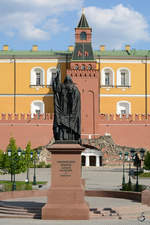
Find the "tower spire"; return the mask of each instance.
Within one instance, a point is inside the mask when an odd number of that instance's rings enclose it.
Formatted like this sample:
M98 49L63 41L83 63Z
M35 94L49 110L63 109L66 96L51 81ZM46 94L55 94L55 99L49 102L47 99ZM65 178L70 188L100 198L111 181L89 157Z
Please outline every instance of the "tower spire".
M85 14L85 8L82 8L82 14L86 15Z
M87 20L85 16L85 10L86 9L82 8L82 14L79 22L77 27L80 28L89 28L89 26Z

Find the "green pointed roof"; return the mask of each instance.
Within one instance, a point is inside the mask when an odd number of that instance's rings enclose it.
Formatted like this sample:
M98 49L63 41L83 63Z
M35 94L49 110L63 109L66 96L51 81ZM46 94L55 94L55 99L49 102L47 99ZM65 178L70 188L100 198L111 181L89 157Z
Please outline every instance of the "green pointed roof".
M82 13L80 20L78 24L77 28L87 28L88 27L89 29L89 26L86 18L84 13Z

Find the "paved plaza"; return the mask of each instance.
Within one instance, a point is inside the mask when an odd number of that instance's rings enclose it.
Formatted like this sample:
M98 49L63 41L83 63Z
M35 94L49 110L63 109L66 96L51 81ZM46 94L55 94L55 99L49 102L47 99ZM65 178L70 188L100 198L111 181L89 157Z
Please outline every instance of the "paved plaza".
M97 208L101 210L107 208L111 208L117 212L117 216L109 216L105 215L103 218L95 217L92 218L88 221L46 221L34 219L6 219L0 218L0 225L20 225L20 223L23 225L60 225L58 224L67 225L76 225L80 224L89 225L99 225L97 224L106 225L114 225L112 224L121 225L139 225L139 224L143 225L150 224L150 207L145 206L140 203L131 200L121 199L108 198L92 197L86 197L86 200L89 204L90 208ZM105 167L97 168L82 168L82 175L85 180L86 184L86 189L91 190L117 190L121 187L122 177L122 168L103 168ZM51 176L50 169L37 169L37 180L44 181L48 181L48 184L42 188L47 188L51 185L49 181ZM7 200L6 203L15 204L15 202L19 202L19 204L23 204L29 202L30 205L32 201L40 204L43 203L43 204L47 201L46 197L41 199L41 198L12 199ZM142 184L150 185L150 179L139 179L139 183ZM27 174L16 175L16 180L25 180ZM146 219L142 222L138 221L137 217L139 217L143 211ZM4 176L0 176L0 179L6 180L10 179L10 175L6 175ZM33 177L33 169L30 169L30 181ZM125 177L127 183L128 179L128 172L126 169ZM132 179L132 183L136 181L135 179Z

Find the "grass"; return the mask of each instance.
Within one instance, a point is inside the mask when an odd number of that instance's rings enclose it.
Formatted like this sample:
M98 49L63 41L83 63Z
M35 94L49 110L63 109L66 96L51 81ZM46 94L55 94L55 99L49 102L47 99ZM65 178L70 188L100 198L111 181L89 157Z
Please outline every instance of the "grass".
M125 183L123 189L120 190L127 191L131 191L135 192L136 190L136 184L130 184L126 183L126 185ZM146 185L140 185L139 183L138 188L138 192L141 192L146 189Z
M16 190L20 191L21 190L32 190L32 182L26 183L24 182L26 181L16 181ZM0 180L0 184L2 184L2 189L0 191L2 192L11 191L12 189L12 182L7 180L6 181L2 180L1 182ZM38 185L46 184L47 182L42 181L38 181L37 184Z
M148 173L142 173L138 176L140 177L144 177L143 178L145 177L148 178L149 177L150 179L150 172L146 172Z

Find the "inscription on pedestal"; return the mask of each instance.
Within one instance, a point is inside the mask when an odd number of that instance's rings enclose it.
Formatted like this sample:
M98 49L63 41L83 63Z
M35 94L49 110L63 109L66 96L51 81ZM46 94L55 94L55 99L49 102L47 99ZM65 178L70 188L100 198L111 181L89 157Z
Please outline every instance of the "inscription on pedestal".
M59 164L59 168L60 176L65 177L73 175L72 174L72 165L77 161L71 160L60 160L56 162Z

